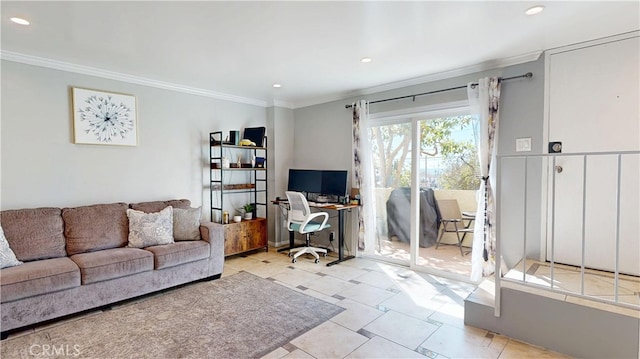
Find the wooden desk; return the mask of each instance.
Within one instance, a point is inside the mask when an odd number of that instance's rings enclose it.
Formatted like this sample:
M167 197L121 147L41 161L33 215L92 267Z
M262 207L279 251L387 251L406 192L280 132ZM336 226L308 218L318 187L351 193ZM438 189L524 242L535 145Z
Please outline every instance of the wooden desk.
M337 211L338 215L338 259L327 264L328 267L350 259L355 258L355 256L351 255L345 257L343 248L344 244L344 213L349 210L360 207L358 205L352 204L338 205L340 204L321 204L310 202L309 205L312 208L330 210ZM294 232L289 230L289 248L280 249L277 251L289 250L294 248ZM277 205L284 204L288 204L288 201L278 201L276 200L271 202Z

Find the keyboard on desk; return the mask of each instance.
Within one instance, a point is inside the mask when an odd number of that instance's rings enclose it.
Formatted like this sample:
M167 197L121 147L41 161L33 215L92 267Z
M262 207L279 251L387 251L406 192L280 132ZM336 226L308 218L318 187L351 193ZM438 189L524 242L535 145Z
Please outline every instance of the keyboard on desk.
M325 207L332 206L336 206L338 205L334 203L324 202L308 202L309 205L313 207Z

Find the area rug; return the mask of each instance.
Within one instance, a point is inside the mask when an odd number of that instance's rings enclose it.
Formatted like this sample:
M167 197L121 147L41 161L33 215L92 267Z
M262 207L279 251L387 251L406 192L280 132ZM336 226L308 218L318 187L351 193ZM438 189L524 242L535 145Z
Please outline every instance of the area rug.
M338 306L307 295L246 272L236 274L213 281L195 283L154 296L115 307L110 310L72 320L0 342L0 358L53 357L100 358L255 358L265 355L320 324L344 310Z

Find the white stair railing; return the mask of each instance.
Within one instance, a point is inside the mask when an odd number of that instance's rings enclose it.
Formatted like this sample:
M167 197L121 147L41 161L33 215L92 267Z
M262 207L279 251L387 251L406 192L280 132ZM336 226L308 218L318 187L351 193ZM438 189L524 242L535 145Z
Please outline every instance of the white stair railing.
M639 205L640 151L499 156L497 163L496 205L497 219L496 268L509 267L507 274L497 270L495 275L496 303L496 316L500 315L500 289L505 281L525 286L634 309L640 309L640 294L637 289L640 285L640 214ZM604 221L603 226L612 229L613 234L606 231L605 250L613 249L613 265L604 264L605 253L592 253L594 248L603 244L594 242L594 227L599 232L598 221ZM611 292L594 292L587 289L586 277L612 286ZM568 162L574 177L562 177L563 166ZM574 276L571 270L579 274L579 284L571 283L566 279ZM548 271L541 275L535 275L535 270L548 265ZM557 221L569 212L570 224ZM601 219L597 214L595 206L603 202ZM621 300L621 289L626 292L626 301ZM596 192L596 186L603 186L602 193ZM627 283L635 285L636 289L625 287ZM613 223L607 222L605 218L613 218ZM568 202L567 195L575 195ZM605 208L613 209L613 214ZM567 202L573 209L567 208Z

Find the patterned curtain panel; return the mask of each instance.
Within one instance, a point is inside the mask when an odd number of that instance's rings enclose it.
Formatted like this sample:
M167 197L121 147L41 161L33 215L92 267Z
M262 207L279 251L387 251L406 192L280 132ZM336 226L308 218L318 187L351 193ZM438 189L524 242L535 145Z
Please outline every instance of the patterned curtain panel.
M500 88L501 78L493 77L491 78L481 78L476 86L469 84L467 88L472 115L476 117L479 132L478 151L481 175L482 179L478 194L476 217L474 228L474 236L472 248L472 265L471 280L478 281L484 276L489 276L495 272L496 236L495 217L494 185L496 181L496 176L494 162L497 152Z
M353 187L359 189L362 206L358 211L358 250L365 250L365 241L366 231L365 233L366 213L365 208L370 208L373 203L370 201L371 197L367 195L367 186L370 182L367 180L366 167L363 162L363 152L364 148L361 139L366 139L365 134L361 132L361 123L368 121L368 102L361 100L353 104L353 121L352 125L353 135L353 179L352 181Z

